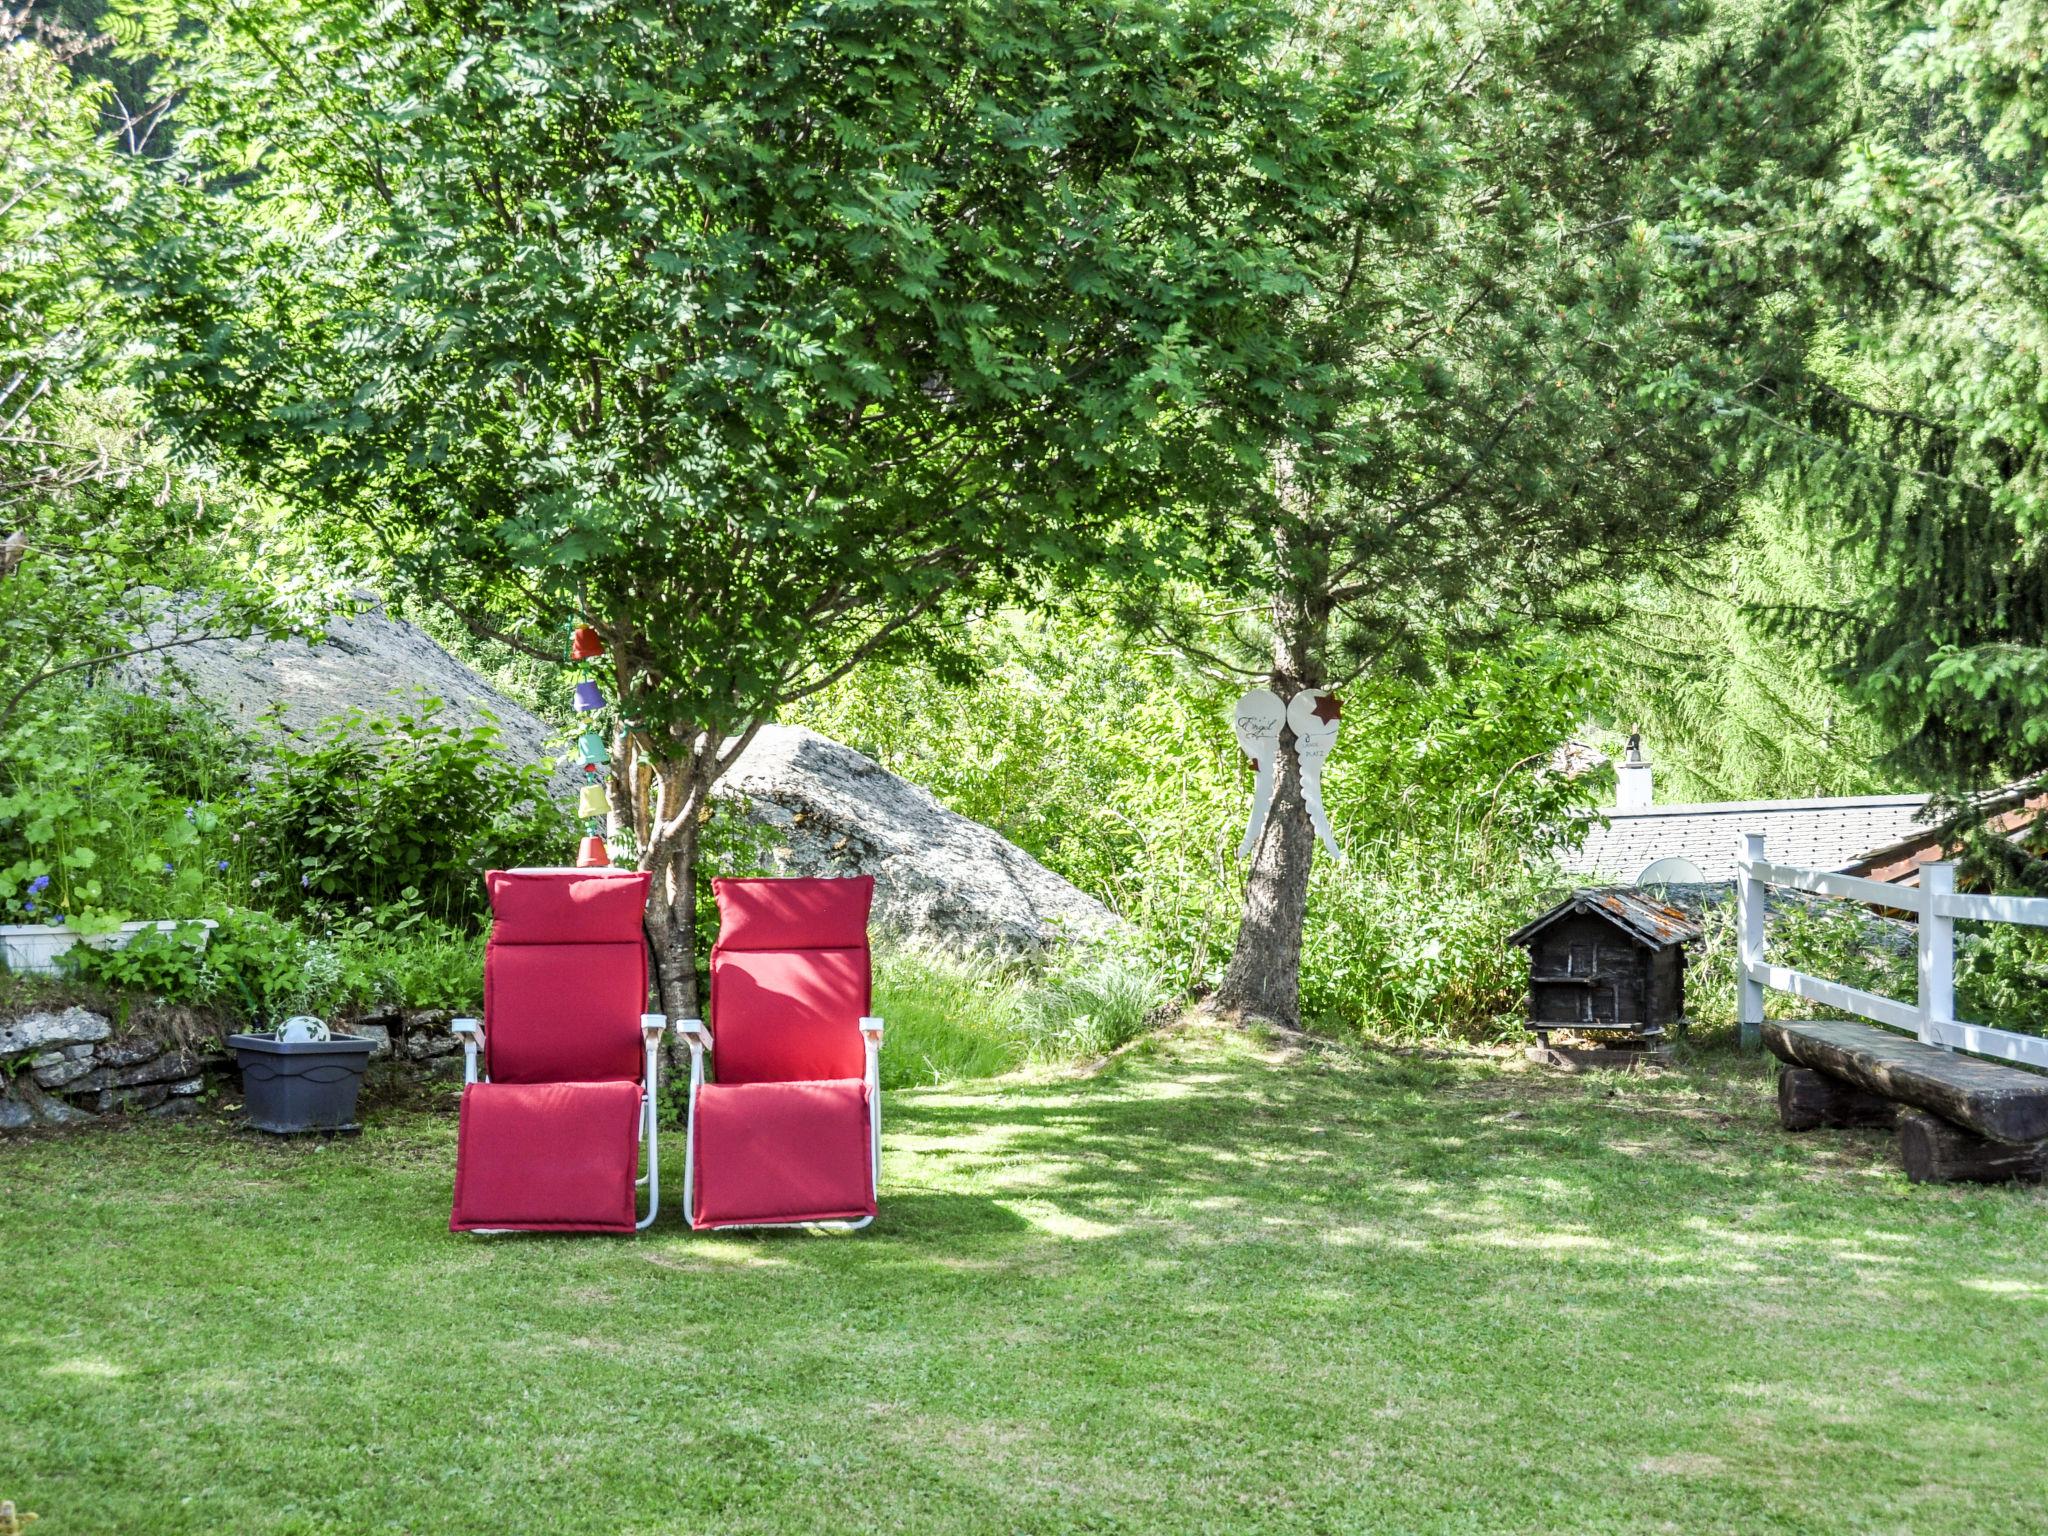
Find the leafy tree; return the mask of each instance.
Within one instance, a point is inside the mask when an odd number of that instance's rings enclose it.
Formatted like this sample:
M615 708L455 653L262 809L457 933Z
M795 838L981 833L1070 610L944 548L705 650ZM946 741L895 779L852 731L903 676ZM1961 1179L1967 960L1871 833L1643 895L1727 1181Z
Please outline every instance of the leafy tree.
M1866 111L1842 174L1816 203L1754 202L1754 222L1769 233L1768 259L1801 270L1833 307L1836 321L1801 369L1752 406L1752 424L1822 533L1852 545L1875 574L1867 588L1806 605L1788 623L1837 663L1838 674L1897 737L1896 766L1961 792L2040 771L2048 741L2048 422L2042 411L2044 351L2048 351L2048 65L2048 15L2024 0L1949 0L1930 17L1878 8L1871 13Z
M269 627L290 630L294 595L311 587L305 573L283 580L236 521L249 509L206 474L175 465L118 373L120 339L98 271L111 260L121 210L133 198L137 179L100 112L105 86L73 83L64 59L83 45L67 34L28 33L14 14L0 11L0 755L33 759L9 734L32 725L51 680L87 676L126 658Z
M1657 798L1674 802L1902 792L1915 787L1912 775L1885 761L1892 739L1866 704L1805 645L1787 642L1781 616L1791 608L1835 603L1862 590L1870 577L1863 553L1814 536L1804 512L1780 486L1745 499L1738 527L1725 545L1664 574L1627 583L1617 595L1614 620L1574 644L1606 677L1599 712L1610 725L1610 747L1638 729L1656 767Z
M1356 189L1396 185L1393 141L1372 131L1400 79L1377 41L1297 50L1285 8L1158 0L1112 6L907 0L828 6L736 0L681 7L490 0L438 8L299 0L259 7L128 0L122 25L131 49L161 54L181 90L182 143L130 290L159 341L154 373L167 410L301 506L369 528L395 572L477 632L535 656L560 656L572 620L592 621L610 648L614 826L657 878L650 914L663 1000L673 1013L696 1011L691 895L707 794L764 718L870 659L919 653L966 661L959 617L1049 580L1157 581L1223 546L1203 507L1227 506L1302 361L1275 318L1341 216L1357 229Z
M1432 646L1463 655L1539 618L1571 623L1588 615L1572 594L1701 547L1723 532L1746 470L1715 425L1808 323L1808 311L1769 304L1769 282L1743 295L1672 280L1699 257L1693 233L1666 234L1676 186L1807 177L1830 147L1810 130L1832 110L1833 76L1817 3L1750 14L1657 0L1551 1L1500 12L1448 4L1418 9L1414 42L1422 59L1395 114L1435 154L1394 222L1362 191L1287 321L1310 365L1299 384L1295 412L1269 448L1266 492L1253 509L1266 534L1264 614L1212 645L1197 614L1172 621L1180 640L1228 662L1265 647L1246 671L1284 696L1424 666ZM1240 935L1214 1002L1222 1012L1297 1020L1301 947L1314 841L1288 732L1268 827L1252 858Z

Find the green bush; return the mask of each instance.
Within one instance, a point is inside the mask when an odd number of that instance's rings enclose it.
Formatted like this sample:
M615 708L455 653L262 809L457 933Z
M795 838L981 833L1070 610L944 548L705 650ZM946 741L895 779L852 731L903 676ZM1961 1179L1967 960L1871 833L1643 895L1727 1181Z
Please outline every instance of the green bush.
M1884 921L1854 902L1777 897L1771 902L1766 933L1767 958L1805 973L1912 1003L1917 985L1916 937L1908 926ZM1734 1029L1738 1004L1736 904L1732 894L1705 909L1701 917L1702 939L1690 959L1686 982L1687 1016L1692 1023L1714 1029ZM1839 1018L1851 1015L1767 987L1764 994L1766 1017Z
M214 873L208 847L219 821L214 812L164 788L147 756L121 750L119 744L153 739L166 757L194 733L157 704L104 690L80 691L44 700L59 707L18 719L0 742L0 905L11 922L112 924L133 916L164 918L196 916ZM196 757L180 761L180 773L190 777Z
M334 910L353 915L402 906L446 922L474 923L483 913L482 875L487 868L559 863L575 837L572 819L549 797L547 767L514 762L506 753L495 726L460 726L441 719L442 703L423 694L385 718L356 709L322 723L309 742L280 741L270 752L269 771L256 780L236 814L237 872L247 870L250 899L281 913Z

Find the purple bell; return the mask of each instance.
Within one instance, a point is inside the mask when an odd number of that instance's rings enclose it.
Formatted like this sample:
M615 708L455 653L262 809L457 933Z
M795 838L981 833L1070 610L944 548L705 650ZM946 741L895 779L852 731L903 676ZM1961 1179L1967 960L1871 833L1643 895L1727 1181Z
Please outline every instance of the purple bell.
M574 695L574 705L577 710L585 712L594 712L604 708L606 702L598 684L593 681L583 681L576 684Z

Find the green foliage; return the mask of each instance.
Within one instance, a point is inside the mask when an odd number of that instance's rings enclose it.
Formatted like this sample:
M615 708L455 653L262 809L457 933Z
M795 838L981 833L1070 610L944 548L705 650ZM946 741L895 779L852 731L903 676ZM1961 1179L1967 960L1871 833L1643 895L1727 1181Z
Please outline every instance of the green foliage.
M150 335L157 396L189 431L239 454L251 474L322 513L375 520L396 568L487 631L555 656L570 616L588 615L610 639L624 706L651 758L667 724L731 732L860 658L946 642L940 620L1014 587L1024 571L1150 579L1171 562L1219 556L1187 491L1241 478L1253 413L1282 397L1300 362L1269 322L1336 199L1400 171L1366 127L1390 95L1391 59L1363 39L1292 50L1287 8L1151 1L1096 12L1055 0L992 7L923 0L819 9L771 0L725 0L688 11L500 0L472 14L300 0L258 8L131 0L110 24L181 86L182 157L153 186L123 289Z
M1064 948L1044 965L1007 964L924 949L885 948L876 956L875 1007L887 1026L882 1061L884 1088L921 1086L998 1075L1029 1063L1054 1064L1099 1057L1136 1037L1173 995L1144 954L1110 944Z
M873 1004L886 1029L881 1061L884 1091L1001 1075L1023 1064L1025 1057L1018 1015L1019 978L1014 969L985 960L970 960L922 950L886 948L876 953Z
M1640 730L1655 768L1658 800L1671 803L1902 792L1918 787L1916 779L1883 761L1894 739L1869 708L1822 665L1825 655L1784 632L1784 612L1802 605L1835 604L1868 586L1868 563L1855 548L1835 547L1814 535L1797 503L1778 485L1745 500L1740 525L1725 547L1684 563L1665 580L1632 583L1616 596L1616 622L1576 641L1598 665L1605 681L1599 712L1612 725L1605 745L1616 752L1629 731Z
M1249 807L1249 773L1230 735L1228 709L1238 689L1119 636L1105 620L1073 617L985 626L985 674L971 685L949 683L923 667L877 667L808 703L799 717L930 788L954 809L991 825L1132 922L1151 975L1173 990L1215 985L1234 935L1243 877L1231 859ZM1490 1036L1518 1005L1522 982L1504 936L1529 915L1548 849L1579 834L1589 785L1539 771L1587 706L1595 680L1570 654L1541 642L1526 641L1457 665L1444 657L1431 683L1385 678L1347 693L1347 730L1326 771L1325 800L1352 865L1317 864L1304 951L1304 1002L1311 1017L1331 1029Z
M0 739L0 900L10 920L32 922L117 922L128 917L187 917L198 915L215 884L212 853L220 839L220 816L210 805L185 798L193 787L231 784L237 777L204 737L218 722L183 718L159 704L106 690L63 690L52 699L53 709L21 717Z
M1874 915L1857 903L1773 894L1767 922L1766 953L1771 961L1815 976L1911 1003L1917 992L1916 938L1910 926ZM1708 907L1701 915L1702 940L1689 961L1686 982L1686 1013L1692 1023L1715 1031L1735 1029L1738 1009L1738 943L1733 896ZM1764 995L1766 1017L1851 1017L1837 1010L1766 987Z
M468 927L425 919L394 930L358 921L327 940L336 951L339 975L329 1011L378 1007L437 1008L474 1013L482 1010L485 933Z
M245 634L257 626L285 633L304 623L325 579L319 564L293 558L299 547L287 530L265 527L244 488L172 453L122 379L125 334L110 314L105 274L119 264L124 211L134 206L137 171L102 132L101 109L112 101L104 85L75 85L44 34L22 36L23 15L0 12L0 504L12 546L0 555L0 737L49 704L43 698L52 680L73 680L126 655L167 651L213 636Z
M466 726L445 720L440 700L423 695L383 716L357 709L322 722L308 742L281 739L268 750L268 771L254 780L237 813L253 899L284 913L320 907L359 913L400 906L450 921L473 920L481 910L483 872L489 868L553 863L574 835L569 818L549 796L547 767L512 762L494 724Z

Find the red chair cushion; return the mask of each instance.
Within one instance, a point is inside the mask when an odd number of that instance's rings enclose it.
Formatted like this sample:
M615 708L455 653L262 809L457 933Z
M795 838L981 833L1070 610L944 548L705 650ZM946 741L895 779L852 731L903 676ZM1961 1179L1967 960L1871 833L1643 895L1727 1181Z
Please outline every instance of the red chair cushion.
M494 936L486 951L485 1000L485 1040L488 1074L494 1083L639 1081L645 1066L640 1019L648 997L646 947L640 943L499 944Z
M858 1080L843 1081L704 1085L698 1092L693 1118L694 1154L693 1220L697 1226L860 1219L876 1213L866 1086Z
M721 920L717 947L723 950L866 949L874 880L871 876L844 878L777 878L719 879L712 882Z
M865 1071L865 1049L857 1022L870 1008L869 956L867 949L727 950L722 943L714 948L711 967L713 1062L718 1081L728 1085L762 1082L801 1082L860 1077Z
M652 876L640 871L529 870L488 872L485 879L494 915L486 962L485 1009L487 1073L496 1083L639 1080L645 1063L639 1019L647 1004L647 967L642 916Z
M632 1232L635 1228L635 1196L642 1093L637 1083L609 1082L528 1084L482 1083L467 1086L462 1097L451 1231L496 1228L548 1231Z
M489 871L485 881L493 912L492 942L499 944L542 944L643 942L645 908L652 874L640 870L547 870Z

